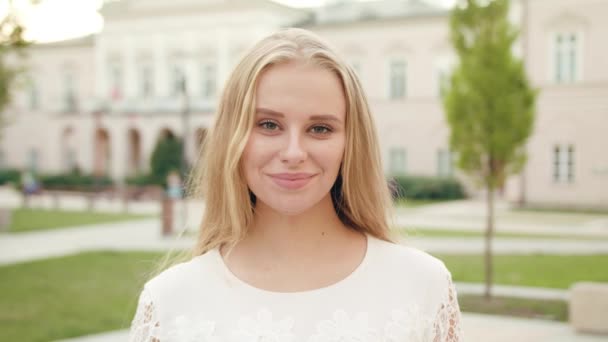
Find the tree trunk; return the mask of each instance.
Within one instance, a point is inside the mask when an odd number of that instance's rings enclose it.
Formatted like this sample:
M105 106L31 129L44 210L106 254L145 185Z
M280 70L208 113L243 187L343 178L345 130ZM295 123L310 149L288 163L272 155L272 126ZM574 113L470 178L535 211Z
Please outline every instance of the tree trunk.
M491 288L493 281L493 277L492 246L492 242L494 227L494 190L492 186L488 184L487 189L487 217L485 239L485 255L484 259L485 267L485 287L484 296L486 300L491 300Z

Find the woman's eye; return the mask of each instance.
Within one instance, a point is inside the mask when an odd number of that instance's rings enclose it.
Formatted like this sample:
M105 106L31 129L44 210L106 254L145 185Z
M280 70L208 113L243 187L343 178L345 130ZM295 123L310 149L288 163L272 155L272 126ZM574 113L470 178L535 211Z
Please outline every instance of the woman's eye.
M329 127L323 126L313 126L311 129L312 132L316 134L326 134L331 132L331 130Z
M264 121L259 124L259 125L261 128L269 130L276 130L278 127L279 126L275 123L271 121Z

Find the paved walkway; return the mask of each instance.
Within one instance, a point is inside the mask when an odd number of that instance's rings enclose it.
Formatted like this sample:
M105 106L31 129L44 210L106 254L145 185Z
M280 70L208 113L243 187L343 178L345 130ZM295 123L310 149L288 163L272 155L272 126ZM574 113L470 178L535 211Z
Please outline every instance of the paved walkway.
M42 231L11 234L0 234L0 264L5 264L71 254L96 249L125 250L167 250L173 248L188 248L194 244L193 237L186 238L164 237L160 236L160 222L156 219L144 220ZM571 241L567 240L498 238L493 241L495 254L520 254L541 253L564 254L585 254L608 253L608 240L600 241ZM455 253L469 254L482 252L484 247L483 238L408 238L402 243L430 252Z
M513 211L506 202L497 202L495 210L496 219L495 226L496 232L546 235L571 235L608 238L608 214L594 214L547 212ZM460 201L445 202L407 209L399 208L394 222L397 226L418 228L473 231L484 231L486 223L486 205L483 201L473 200L458 200Z
M564 323L531 319L524 319L502 316L487 315L468 313L463 313L463 320L462 324L464 333L464 340L468 342L599 342L601 341L606 342L608 338L599 336L577 334L568 324ZM113 332L74 339L64 340L61 342L108 342L127 341L128 335L128 330L122 330Z
M571 235L608 238L608 214L590 214L572 213L512 211L510 205L503 201L497 201L495 206L496 224L496 232L559 235ZM399 226L416 228L476 231L484 231L485 223L486 203L482 200L459 200L427 205L411 208L397 208L394 223ZM94 201L93 209L98 211L113 212L123 212L125 207L122 201L101 196ZM156 201L136 201L128 203L127 211L133 213L160 214L160 203ZM19 193L8 187L0 187L0 207L15 208L21 206L22 199ZM59 198L58 203L62 209L77 210L87 210L88 202L84 197L75 195L66 195ZM49 195L33 197L30 202L34 207L53 208L55 202ZM191 226L196 226L197 217L200 217L202 203L191 202L188 210Z
M169 250L173 248L190 248L195 241L191 238L180 239L173 237L161 237L160 232L160 223L158 219L142 220L77 227L34 232L11 234L0 234L0 264L6 264L66 255L92 250L143 250L158 251Z

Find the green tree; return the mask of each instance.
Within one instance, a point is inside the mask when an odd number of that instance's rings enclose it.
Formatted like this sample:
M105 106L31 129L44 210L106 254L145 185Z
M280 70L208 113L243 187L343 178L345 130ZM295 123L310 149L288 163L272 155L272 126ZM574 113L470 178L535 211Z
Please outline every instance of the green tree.
M5 17L0 19L0 114L8 106L11 100L12 91L14 90L16 81L19 75L25 71L25 68L21 65L20 60L24 57L25 49L29 44L24 37L24 27L16 15L12 0L9 0L9 10ZM0 127L4 121L0 116Z
M180 171L181 161L182 145L181 140L169 134L168 136L160 138L157 143L151 157L151 168L150 181L155 184L166 185L167 175L172 171Z
M450 144L457 157L457 165L487 192L487 214L485 238L485 298L490 299L493 279L492 256L492 239L494 232L494 200L495 190L502 187L507 177L520 171L527 159L525 145L533 129L536 92L529 85L522 61L511 53L519 32L508 20L509 0L461 0L453 10L450 17L450 38L459 60L448 85L443 99L447 120L451 131Z

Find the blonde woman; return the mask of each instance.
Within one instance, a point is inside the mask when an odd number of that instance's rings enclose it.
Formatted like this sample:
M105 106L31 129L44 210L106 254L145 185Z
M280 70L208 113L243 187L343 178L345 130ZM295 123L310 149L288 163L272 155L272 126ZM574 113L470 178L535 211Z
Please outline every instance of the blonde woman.
M420 251L394 243L390 235L389 219L391 203L381 164L377 133L362 88L353 71L333 49L312 33L299 29L286 29L263 39L242 59L228 80L219 105L216 120L209 134L191 187L202 192L206 205L196 245L189 260L171 267L147 282L142 291L131 331L130 341L198 341L271 341L275 342L342 341L417 341L452 342L461 340L460 313L450 274L442 262Z

